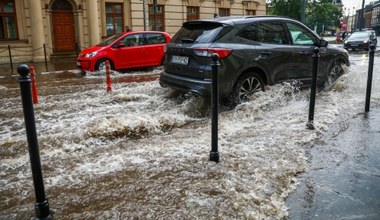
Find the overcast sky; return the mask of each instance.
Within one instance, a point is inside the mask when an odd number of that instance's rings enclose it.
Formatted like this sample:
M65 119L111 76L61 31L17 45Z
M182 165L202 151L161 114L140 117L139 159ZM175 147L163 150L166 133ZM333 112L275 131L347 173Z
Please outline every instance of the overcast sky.
M362 0L342 0L343 6L344 7L348 8L348 9L352 10L353 7L355 7L355 12L358 8L359 10L362 6ZM372 0L365 0L365 5L366 5L370 3L374 1ZM348 14L348 10L346 10L346 14ZM351 13L352 15L352 12Z

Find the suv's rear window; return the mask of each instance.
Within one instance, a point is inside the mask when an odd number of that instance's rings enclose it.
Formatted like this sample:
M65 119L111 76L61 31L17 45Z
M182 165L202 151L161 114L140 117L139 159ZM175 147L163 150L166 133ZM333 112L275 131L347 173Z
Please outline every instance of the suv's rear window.
M225 29L221 23L209 22L186 22L183 26L173 37L171 41L171 42L176 43L209 43L213 42L221 36L225 34L232 29L227 27Z

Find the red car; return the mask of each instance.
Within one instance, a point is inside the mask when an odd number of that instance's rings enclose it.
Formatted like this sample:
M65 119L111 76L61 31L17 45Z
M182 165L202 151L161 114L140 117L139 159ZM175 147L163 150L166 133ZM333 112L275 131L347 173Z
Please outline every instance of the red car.
M85 71L105 70L105 61L108 59L112 70L124 69L159 66L163 64L164 56L166 49L166 44L170 41L171 37L168 33L156 31L132 31L113 35L95 46L84 49L77 57L77 66L80 70Z

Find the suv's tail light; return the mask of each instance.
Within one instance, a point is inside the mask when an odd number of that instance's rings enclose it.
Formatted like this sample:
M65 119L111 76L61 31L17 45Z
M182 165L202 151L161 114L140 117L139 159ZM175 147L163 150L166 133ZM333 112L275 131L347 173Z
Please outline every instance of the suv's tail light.
M196 48L198 49L193 49L194 53L199 56L210 57L211 57L211 55L215 53L218 54L219 58L222 59L228 56L232 51L232 49L218 48Z

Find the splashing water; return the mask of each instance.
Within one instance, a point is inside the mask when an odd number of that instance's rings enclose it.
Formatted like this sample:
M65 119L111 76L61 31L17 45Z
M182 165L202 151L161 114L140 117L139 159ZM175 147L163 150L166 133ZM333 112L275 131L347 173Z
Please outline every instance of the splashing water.
M159 86L159 81L135 82L125 79L134 74L112 74L117 79L111 94L106 93L102 76L97 74L81 77L73 76L66 78L42 79L39 85L40 103L35 106L36 123L47 198L57 219L123 219L137 217L145 219L280 219L288 215L284 200L297 184L296 175L309 169L304 146L310 145L340 117L355 115L364 108L367 67L367 58L356 55L351 59L356 59L346 74L339 79L330 90L317 94L315 114L315 130L306 129L309 104L309 91L298 91L289 84L270 86L267 91L254 94L251 101L243 103L232 110L221 112L219 116L219 141L220 163L216 164L208 161L211 144L210 104L200 97L189 94L182 95ZM0 159L0 219L18 219L33 216L34 194L22 112L17 85L5 83L0 88L1 94ZM379 105L379 88L373 87L372 105ZM375 71L374 84L380 80Z

